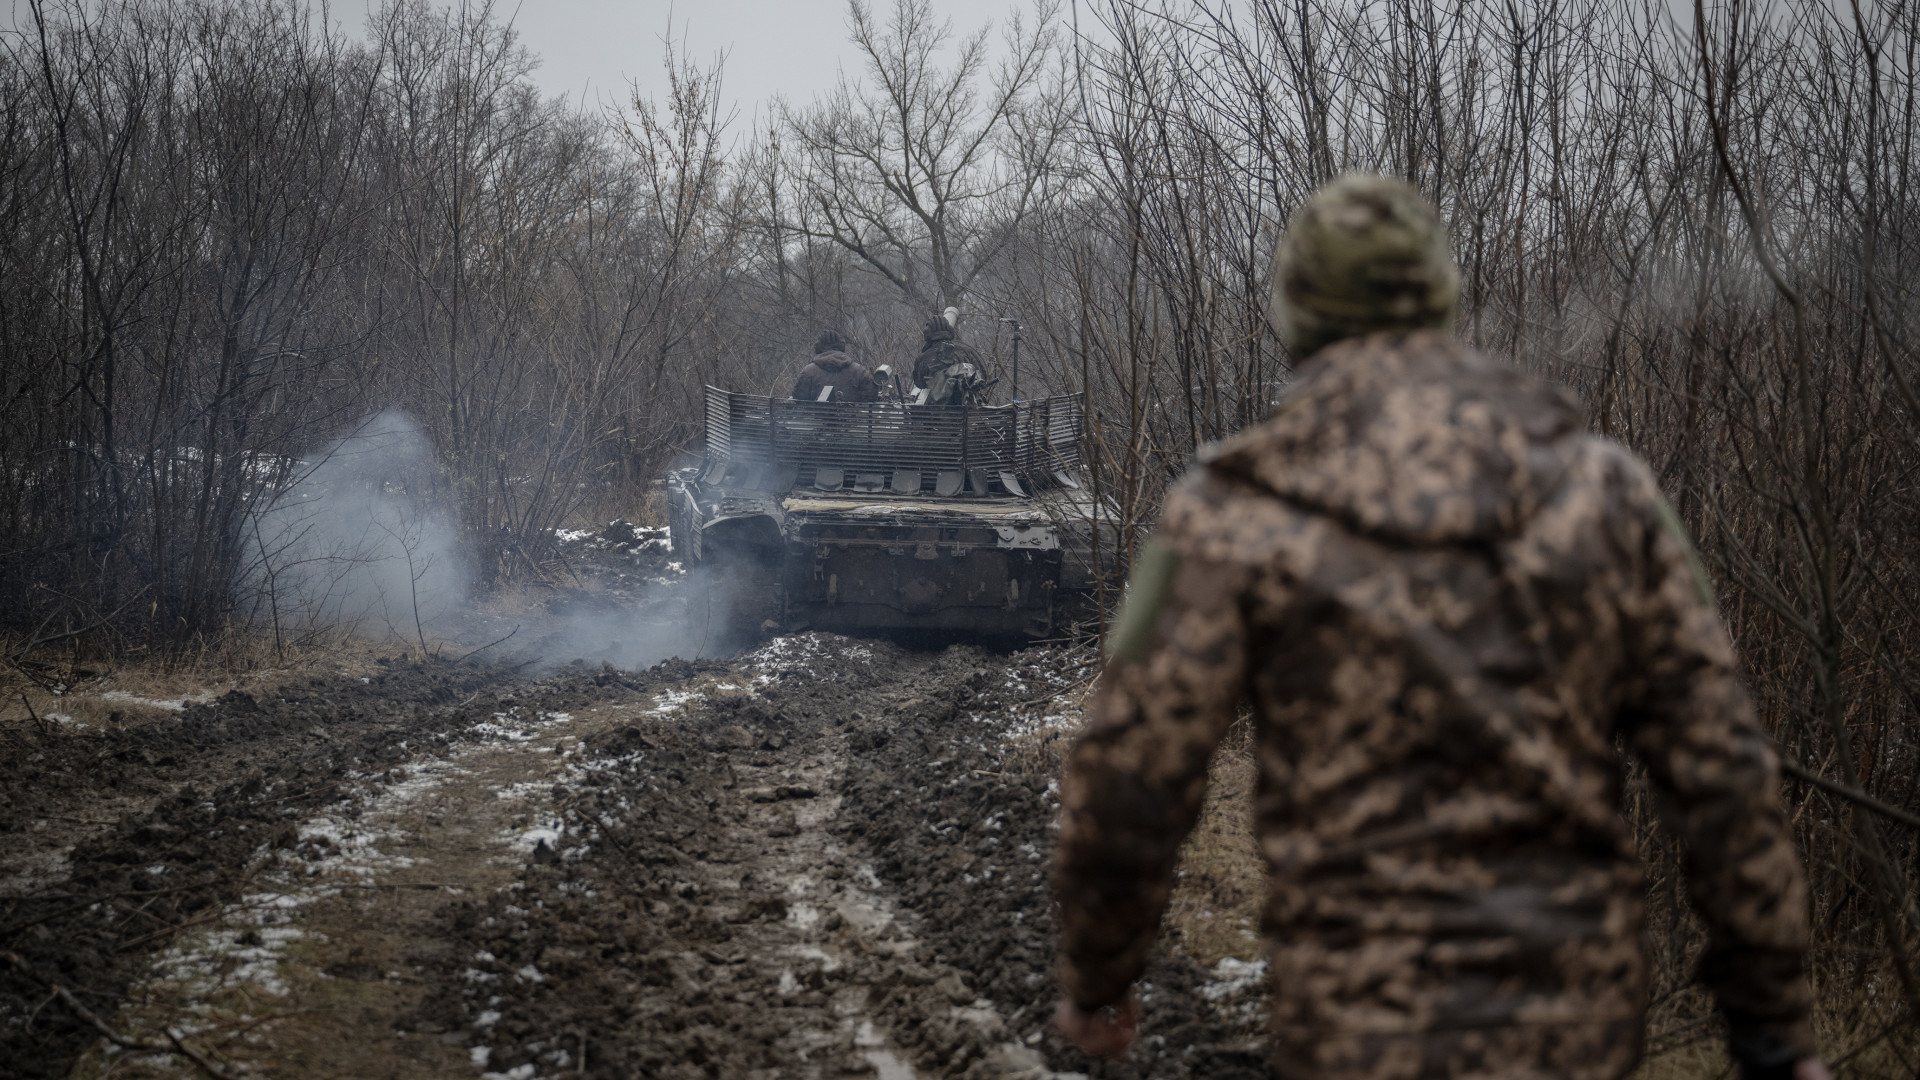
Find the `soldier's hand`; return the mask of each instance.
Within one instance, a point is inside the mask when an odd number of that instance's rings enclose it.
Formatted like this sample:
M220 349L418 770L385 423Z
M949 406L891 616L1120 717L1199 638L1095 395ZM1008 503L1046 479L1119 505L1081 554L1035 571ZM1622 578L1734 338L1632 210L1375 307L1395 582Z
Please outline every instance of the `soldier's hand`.
M1086 1011L1065 998L1060 1002L1055 1012L1055 1023L1064 1037L1082 1051L1092 1055L1118 1060L1124 1056L1137 1035L1140 1015L1139 1000L1130 994L1121 1004ZM1815 1080L1815 1078L1796 1078L1796 1080Z

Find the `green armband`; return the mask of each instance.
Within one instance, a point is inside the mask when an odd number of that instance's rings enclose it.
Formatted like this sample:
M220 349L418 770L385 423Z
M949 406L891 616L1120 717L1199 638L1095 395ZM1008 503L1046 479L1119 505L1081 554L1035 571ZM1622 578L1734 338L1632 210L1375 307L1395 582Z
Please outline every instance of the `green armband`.
M1149 542L1138 558L1119 617L1108 639L1108 658L1110 662L1133 663L1144 657L1151 640L1154 623L1170 592L1183 560L1182 554L1156 541Z

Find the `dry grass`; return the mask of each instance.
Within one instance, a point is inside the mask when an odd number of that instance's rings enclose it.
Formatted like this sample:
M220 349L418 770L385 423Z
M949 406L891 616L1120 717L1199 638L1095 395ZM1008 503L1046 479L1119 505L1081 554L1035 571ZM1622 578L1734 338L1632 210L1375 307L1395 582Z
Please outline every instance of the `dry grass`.
M417 655L419 646L398 642L375 642L344 638L311 645L282 660L269 642L254 638L162 665L134 659L115 661L71 661L56 667L0 668L0 730L38 723L47 731L137 727L173 715L186 705L208 700L234 689L265 695L283 684L304 683L310 678L369 677L389 669L378 661L392 661Z
M1705 1038L1689 1044L1645 1057L1629 1076L1628 1080L1719 1080L1733 1075L1732 1062L1719 1038Z
M1252 825L1251 797L1255 778L1255 764L1242 725L1216 753L1212 763L1208 793L1200 819L1182 851L1177 884L1163 925L1168 938L1190 956L1209 967L1224 957L1253 961L1261 954L1257 920L1266 889L1267 870L1257 851Z
M609 497L603 497L576 508L569 514L563 528L600 530L612 520L623 519L642 527L662 527L668 525L668 507L666 487L662 476L668 466L663 464L648 479L644 485L625 486Z
M1266 888L1266 869L1256 849L1252 828L1251 797L1256 773L1245 723L1237 726L1212 761L1208 794L1200 818L1181 853L1176 886L1163 926L1167 941L1208 967L1225 957L1251 961L1260 955L1258 916ZM1074 742L1074 727L1048 727L1010 740L1004 758L1006 770L1030 775L1059 776Z
M1098 683L1097 679L1090 679L1052 696L1015 706L1015 712L1043 717L1034 730L1011 738L1006 743L1004 766L1008 771L1033 776L1058 777L1063 769Z
M1003 766L1008 772L1031 776L1058 777L1064 767L1067 755L1071 750L1076 733L1074 729L1066 727L1051 727L1014 737L1007 742L1003 757Z
M550 614L549 605L557 594L556 585L543 581L513 581L501 585L473 598L470 605L472 614L506 621L519 620L533 620L546 617ZM580 585L570 569L562 565L556 576L563 585Z

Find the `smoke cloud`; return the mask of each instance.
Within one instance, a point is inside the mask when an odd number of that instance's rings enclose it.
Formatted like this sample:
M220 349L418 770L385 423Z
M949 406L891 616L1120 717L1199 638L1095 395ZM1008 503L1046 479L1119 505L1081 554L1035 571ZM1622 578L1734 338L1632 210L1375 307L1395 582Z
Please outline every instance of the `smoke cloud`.
M731 655L744 643L727 638L713 613L730 605L737 584L703 566L684 574L668 553L666 529L635 529L619 542L584 531L561 530L562 559L595 579L592 586L549 592L531 609L474 596L472 567L438 476L433 445L412 416L392 409L369 418L325 450L300 463L292 483L276 493L246 522L247 561L238 584L243 610L284 641L341 635L411 641L428 650L448 642L455 655L468 650L479 659L552 669L575 661L637 670L671 657L696 658Z
M349 435L301 465L295 480L246 521L248 554L239 593L254 619L284 636L336 633L421 640L435 621L451 615L466 604L470 574L459 554L452 517L434 498L435 461L431 445L414 419L393 409L361 422Z

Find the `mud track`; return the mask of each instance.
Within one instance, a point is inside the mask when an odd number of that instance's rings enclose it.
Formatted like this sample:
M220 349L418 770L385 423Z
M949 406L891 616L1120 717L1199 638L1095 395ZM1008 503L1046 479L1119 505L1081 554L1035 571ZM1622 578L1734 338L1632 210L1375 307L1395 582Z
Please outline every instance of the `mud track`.
M189 709L176 731L51 738L6 765L9 897L0 900L0 946L22 960L0 974L0 1076L451 1076L554 1077L1261 1076L1258 988L1175 957L1158 960L1145 987L1148 1021L1139 1050L1120 1066L1086 1060L1050 1033L1052 920L1045 882L1057 788L1008 758L1015 706L1079 677L1073 661L1043 649L1010 655L957 646L928 652L811 633L782 639L730 662L669 662L640 673L572 668L539 678L471 669L408 669L386 686L347 684ZM34 820L87 816L86 803L119 797L119 817L79 833L32 829ZM115 1048L53 994L62 985L137 1049ZM205 1064L163 1050L176 1037Z

